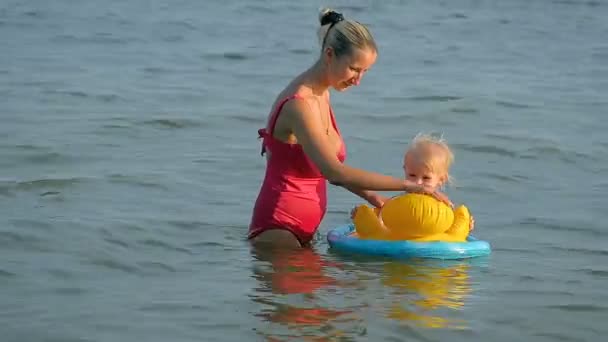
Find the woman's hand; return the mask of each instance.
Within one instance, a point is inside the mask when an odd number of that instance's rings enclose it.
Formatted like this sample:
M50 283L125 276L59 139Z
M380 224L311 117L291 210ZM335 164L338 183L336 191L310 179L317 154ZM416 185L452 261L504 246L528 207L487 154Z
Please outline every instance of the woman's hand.
M375 208L374 211L378 213L380 209L389 198L384 196L374 193L366 197L366 200ZM350 216L354 221L354 218L360 205L358 205L352 208L350 212Z
M451 207L452 209L454 206L453 204L445 194L433 188L422 185L413 184L411 185L408 184L406 187L406 191L410 193L416 193L429 195Z
M372 193L367 199L368 202L372 205L377 208L381 208L388 199L388 198L383 196L376 193Z

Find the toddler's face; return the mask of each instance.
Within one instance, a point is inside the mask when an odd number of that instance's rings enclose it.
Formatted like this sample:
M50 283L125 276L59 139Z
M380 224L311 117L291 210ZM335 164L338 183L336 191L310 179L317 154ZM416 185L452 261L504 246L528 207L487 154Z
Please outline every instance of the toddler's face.
M444 182L444 176L430 170L427 166L420 162L416 160L416 157L408 156L405 161L404 166L405 178L408 180L420 185L423 185L434 189L438 189Z

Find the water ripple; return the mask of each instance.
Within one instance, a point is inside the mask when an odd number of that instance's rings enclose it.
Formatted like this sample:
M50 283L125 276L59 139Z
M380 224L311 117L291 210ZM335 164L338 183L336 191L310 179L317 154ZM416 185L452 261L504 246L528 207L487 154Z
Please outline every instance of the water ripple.
M497 105L505 108L514 109L522 109L533 108L533 106L526 104L513 102L505 101L496 101L496 103Z
M121 124L106 124L102 125L102 128L109 131L118 131L129 130L133 128L129 125Z
M597 7L601 5L601 1L592 1L594 0L589 1L569 0L554 0L551 2L555 4L566 5L577 5L575 6L584 5L591 7Z
M311 55L316 51L311 50L311 49L293 48L288 50L289 53L297 55Z
M63 269L60 269L52 268L47 270L47 273L53 277L59 279L65 280L69 279L73 279L75 275L71 272L67 270Z
M86 181L86 179L81 177L71 177L69 178L56 178L38 179L26 181L20 181L12 182L0 181L0 188L5 187L11 187L18 191L27 191L49 189L47 188L63 190L74 186L82 183Z
M517 224L525 226L531 226L527 229L533 229L548 230L552 232L561 231L571 231L582 232L590 234L594 236L604 236L608 234L608 232L603 231L594 229L592 225L581 224L581 222L575 223L577 224L560 221L555 221L551 219L547 218L531 217L525 217L517 222Z
M161 67L145 67L141 69L144 73L157 74L167 74L173 72L173 71L167 68Z
M18 275L15 273L11 272L0 269L0 278L8 278L15 277Z
M191 247L195 248L199 248L204 247L202 248L209 247L225 247L223 243L216 242L214 241L204 241L200 242L196 242L190 243L188 245Z
M514 132L509 132L507 133L488 133L484 134L484 137L490 140L501 140L507 143L518 142L522 142L528 145L541 145L552 146L558 143L551 140L545 139L528 134L528 132L522 134L518 134Z
M70 34L63 34L54 36L49 39L49 43L60 44L75 44L75 45L91 43L93 44L108 45L127 45L131 43L144 41L135 37L128 37L122 36L118 37L112 33L98 32L91 35L85 36L77 36Z
M161 262L157 262L147 261L145 262L138 262L137 264L142 271L146 273L161 271L162 272L174 273L178 270L167 264Z
M145 246L156 247L158 247L164 250L169 251L174 251L184 253L189 255L193 255L194 253L188 249L186 248L174 246L166 242L156 239L149 238L151 239L147 239L139 241L138 240L138 244Z
M185 312L198 311L205 312L209 310L207 306L189 303L188 302L178 303L170 303L153 303L141 306L138 310L145 311L149 311L169 313L170 312L174 313L177 312Z
M595 277L602 278L607 278L608 276L608 270L602 270L589 268L586 268L582 269L577 269L574 271L590 275Z
M41 93L48 95L52 95L68 97L81 98L93 98L103 103L113 103L121 101L126 101L126 99L116 94L111 93L107 94L92 94L84 91L76 90L58 90L55 89L51 90L45 90Z
M470 107L466 107L462 106L460 107L455 107L450 109L450 111L455 113L472 114L479 114L480 112L478 109Z
M131 246L126 242L116 238L106 237L102 239L111 244L122 247L126 249L127 249Z
M141 124L146 125L154 126L165 129L177 129L192 128L204 126L203 122L199 120L180 118L176 118L166 119L162 118L158 119L148 120L140 122Z
M555 157L564 162L571 164L575 164L581 161L587 160L590 161L595 161L596 159L592 154L588 154L583 152L575 151L568 151L563 149L558 146L537 146L529 148L521 154L521 158L528 159L543 160L548 158Z
M172 221L168 221L167 224L183 230L190 231L197 230L209 225L207 223L199 221L192 221L178 220L174 220Z
M462 13L453 13L448 16L451 18L462 19L466 19L469 17L466 14Z
M148 180L146 176L142 176L138 175L136 176L132 175L114 174L109 175L105 178L111 183L118 184L123 184L134 185L143 187L148 188L155 188L168 191L169 189L167 185L163 184L158 180Z
M603 250L584 248L567 247L563 246L551 246L547 248L549 248L556 251L566 253L566 255L571 254L577 253L590 256L593 255L604 256L608 256L608 250Z
M460 100L463 98L462 97L446 95L429 95L427 96L418 96L406 98L408 100L414 101L431 102L443 102Z
M519 155L514 151L509 149L491 145L483 145L461 144L454 144L454 147L460 149L471 152L480 153L492 154L500 156L504 156L514 158L515 158Z
M541 255L542 253L537 249L533 248L513 247L493 246L492 249L497 252L506 252L514 254L523 255L521 254L534 255Z
M553 341L565 341L580 342L579 338L570 337L560 333L556 332L543 332L539 333L535 333L534 336L542 337L546 337Z
M265 118L261 116L257 116L253 117L242 115L237 114L233 115L229 115L230 119L233 119L240 122L248 123L252 123L258 125L264 125L266 121L266 119Z
M77 287L62 287L60 288L56 288L52 290L54 294L63 295L73 296L76 295L82 295L87 293L91 291L88 290L83 288Z
M512 175L489 172L480 172L479 175L485 177L511 183L520 183L523 181L531 180L529 179L531 178L525 175L511 174Z
M546 290L544 289L540 290L536 290L532 288L522 288L520 289L509 289L501 290L500 292L508 295L517 296L540 296L555 295L565 297L572 297L576 298L578 294L570 291L561 291L552 289ZM543 278L538 280L543 281Z
M27 234L23 232L9 231L0 231L0 246L4 249L13 249L21 251L25 250L43 252L52 252L53 250L47 240L43 239L31 234Z
M106 269L112 270L116 270L131 274L136 273L140 273L140 270L138 266L128 264L125 262L119 261L110 257L98 257L90 259L90 260L87 262L95 266L99 266Z
M36 228L41 230L42 231L48 231L53 229L55 225L53 225L47 221L36 220L27 218L22 218L20 219L12 219L9 221L11 225L17 228Z
M547 308L570 312L578 312L576 313L585 312L601 312L608 311L608 307L595 304L560 304L556 305L550 305L544 306Z
M43 146L26 144L17 144L15 145L5 145L0 147L1 148L7 151L11 158L28 163L43 164L52 163L56 163L72 161L74 158L63 153L53 151L51 148Z
M222 53L207 53L202 55L201 58L205 60L219 60L223 59L231 61L242 61L247 60L252 58L254 57L243 52L224 52Z

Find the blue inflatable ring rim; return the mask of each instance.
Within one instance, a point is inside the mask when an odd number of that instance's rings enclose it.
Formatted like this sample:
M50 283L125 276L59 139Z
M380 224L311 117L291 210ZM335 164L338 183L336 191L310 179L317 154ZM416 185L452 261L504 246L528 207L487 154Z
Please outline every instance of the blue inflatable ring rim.
M372 240L360 239L350 235L355 230L354 225L351 223L339 226L330 230L327 234L327 240L331 248L338 251L377 256L381 256L395 258L423 258L448 259L461 259L485 256L490 254L491 248L489 243L469 235L466 242L424 242Z

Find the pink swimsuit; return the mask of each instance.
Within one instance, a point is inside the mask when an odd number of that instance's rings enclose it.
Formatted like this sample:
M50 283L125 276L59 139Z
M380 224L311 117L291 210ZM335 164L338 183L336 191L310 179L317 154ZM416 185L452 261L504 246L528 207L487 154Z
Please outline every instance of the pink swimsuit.
M311 241L326 212L327 196L326 190L327 182L314 163L308 158L299 144L291 144L280 141L273 137L274 128L281 110L285 103L289 100L302 97L298 95L293 95L282 100L271 115L268 130L262 128L258 131L260 138L263 138L262 147L262 155L266 150L270 151L264 180L254 208L248 238L250 239L269 229L285 229L294 234L303 246ZM344 142L337 127L333 113L330 107L330 115L332 123L341 139L341 148L337 155L338 159L342 162L346 159L346 151Z

